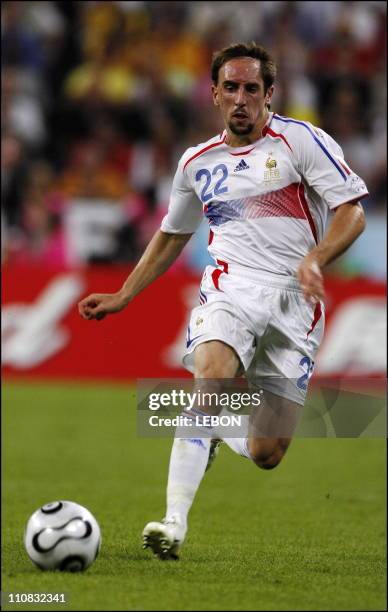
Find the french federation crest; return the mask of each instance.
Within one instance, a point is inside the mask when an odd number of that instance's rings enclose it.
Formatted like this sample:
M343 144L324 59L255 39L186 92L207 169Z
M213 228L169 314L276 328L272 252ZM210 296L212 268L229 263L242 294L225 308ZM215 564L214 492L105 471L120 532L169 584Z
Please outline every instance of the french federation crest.
M278 169L277 168L277 162L274 158L270 157L272 156L272 152L270 152L267 159L265 163L265 167L268 169L264 171L264 181L268 181L279 180L280 178L280 173Z

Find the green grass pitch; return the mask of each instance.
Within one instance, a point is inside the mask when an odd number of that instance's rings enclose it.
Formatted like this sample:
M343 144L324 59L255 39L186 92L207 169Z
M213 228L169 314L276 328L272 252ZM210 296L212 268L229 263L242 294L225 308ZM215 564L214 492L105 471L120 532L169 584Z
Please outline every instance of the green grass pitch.
M132 610L386 610L385 581L385 441L381 439L294 439L283 463L276 470L264 472L223 446L214 465L204 478L189 518L189 533L179 562L162 562L141 549L141 532L146 521L162 519L165 507L165 491L171 439L142 439L137 437L134 390L121 386L6 384L3 390L2 434L3 440L3 552L2 589L7 592L66 592L70 603L38 606L30 604L4 605L2 609ZM28 559L23 546L24 525L31 513L42 504L61 498L76 501L90 509L100 523L103 539L100 555L93 566L84 574L42 573Z

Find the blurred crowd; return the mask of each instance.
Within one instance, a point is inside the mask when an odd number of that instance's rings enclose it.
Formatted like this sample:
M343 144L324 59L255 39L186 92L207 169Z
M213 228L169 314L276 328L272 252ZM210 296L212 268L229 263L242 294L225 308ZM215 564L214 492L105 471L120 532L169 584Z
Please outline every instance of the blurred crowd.
M178 159L185 149L216 135L223 127L210 95L210 65L213 52L233 42L254 40L268 47L278 63L278 76L272 107L277 113L312 122L329 132L342 146L348 163L366 182L371 193L365 202L366 211L386 211L385 44L386 3L378 1L243 2L49 1L4 1L2 5L2 207L3 262L36 262L44 265L83 264L91 262L135 262L159 224L167 208L170 188Z

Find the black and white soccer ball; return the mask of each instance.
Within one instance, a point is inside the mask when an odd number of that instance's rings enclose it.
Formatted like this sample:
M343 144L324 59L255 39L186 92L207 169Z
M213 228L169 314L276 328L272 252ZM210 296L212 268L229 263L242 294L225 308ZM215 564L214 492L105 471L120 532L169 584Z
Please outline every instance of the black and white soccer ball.
M29 519L25 528L24 541L26 550L31 560L42 570L56 570L76 572L85 570L93 563L97 556L101 545L101 535L100 528L95 518L85 507L70 501L56 501L47 504L38 509Z

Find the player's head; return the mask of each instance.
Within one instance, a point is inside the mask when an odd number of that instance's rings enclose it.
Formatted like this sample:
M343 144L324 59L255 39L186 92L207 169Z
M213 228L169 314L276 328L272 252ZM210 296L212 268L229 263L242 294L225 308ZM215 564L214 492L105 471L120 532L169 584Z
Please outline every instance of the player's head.
M225 123L235 135L248 135L253 131L256 125L265 115L267 110L270 106L271 99L274 89L273 85L276 75L276 65L270 54L262 47L254 42L248 44L242 43L234 44L214 53L211 68L213 100L215 105L219 106Z

